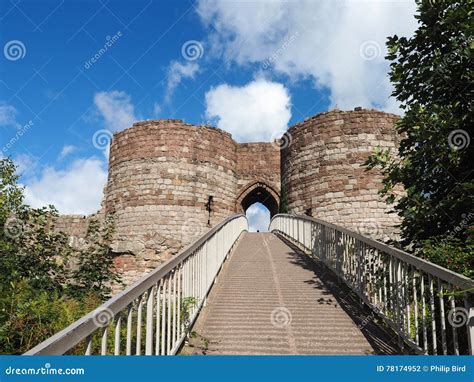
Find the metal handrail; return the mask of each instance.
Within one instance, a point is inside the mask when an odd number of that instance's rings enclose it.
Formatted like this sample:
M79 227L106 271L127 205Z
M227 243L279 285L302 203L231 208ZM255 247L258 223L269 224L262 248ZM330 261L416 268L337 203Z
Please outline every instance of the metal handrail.
M472 303L474 287L474 281L464 276L405 252L359 234L350 230L322 220L306 216L278 214L271 219L269 230L282 235L326 265L330 269L344 282L396 332L403 343L411 347L415 352L423 354L474 354L474 308Z
M239 214L227 218L177 255L154 270L96 309L30 350L24 355L51 355L64 354L74 350L82 341L86 355L93 354L99 345L101 356L111 352L111 345L115 355L123 354L124 349L126 355L141 354L144 347L146 356L153 354L160 355L175 354L186 336L187 331L196 318L218 274L223 263L243 231L248 231L248 223L245 215ZM144 308L146 312L145 322L142 322ZM108 335L113 329L114 339ZM126 329L122 325L126 320Z

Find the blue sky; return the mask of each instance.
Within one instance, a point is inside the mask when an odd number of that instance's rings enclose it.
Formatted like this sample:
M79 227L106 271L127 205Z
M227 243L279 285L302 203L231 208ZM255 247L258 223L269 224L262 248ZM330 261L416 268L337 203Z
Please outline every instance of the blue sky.
M107 132L118 131L141 119L174 118L197 124L209 123L230 131L238 141L267 141L277 137L291 125L307 117L332 108L351 109L356 106L373 107L397 113L398 105L389 97L391 89L387 76L388 64L384 59L386 37L391 34L410 35L415 27L413 1L247 1L171 1L5 0L0 3L0 41L3 53L0 60L0 155L12 157L18 163L28 202L35 206L53 203L64 213L91 213L98 209L107 175ZM261 207L250 211L259 229L267 218Z

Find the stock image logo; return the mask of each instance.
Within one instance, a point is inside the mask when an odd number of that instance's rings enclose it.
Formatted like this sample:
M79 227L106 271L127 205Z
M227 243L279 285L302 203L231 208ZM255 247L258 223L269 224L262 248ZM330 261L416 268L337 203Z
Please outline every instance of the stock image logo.
M4 47L4 55L8 60L12 61L16 61L22 59L26 56L26 48L23 42L18 40L12 40L8 42L7 42Z
M96 131L93 136L92 139L93 146L97 149L102 150L106 150L110 144L111 140L112 140L113 134L110 130L105 129L101 129L101 130Z
M470 137L468 133L468 132L462 129L456 129L451 132L448 137L448 141L449 145L453 150L458 151L462 150L468 147L470 143Z
M106 308L99 308L94 311L93 316L93 321L97 326L102 327L108 326L111 321L113 320L114 316L113 312L110 309Z
M6 220L4 227L4 232L6 236L12 239L13 239L17 238L21 236L24 230L24 226L22 221L14 217L11 217Z
M383 231L379 223L375 221L364 221L366 222L362 222L358 223L357 228L357 232L362 235L372 237L378 237L383 234Z
M274 133L273 133L270 140L271 140L272 145L276 148L282 150L288 148L292 145L293 141L293 138L291 134L287 131L278 131Z
M366 41L361 44L359 49L359 53L362 59L366 60L367 61L371 61L381 57L382 53L380 44L376 41L370 40L371 41Z
M272 325L278 328L283 328L291 324L292 319L292 315L290 311L290 310L285 307L279 307L274 309L271 313L271 321Z
M202 43L198 41L194 40L189 40L182 45L181 51L183 58L184 58L189 61L194 61L199 59L202 58L202 57L204 53L204 49Z
M469 315L468 309L460 307L456 307L456 308L451 309L448 314L448 321L451 325L452 326L458 328L463 326L467 324Z

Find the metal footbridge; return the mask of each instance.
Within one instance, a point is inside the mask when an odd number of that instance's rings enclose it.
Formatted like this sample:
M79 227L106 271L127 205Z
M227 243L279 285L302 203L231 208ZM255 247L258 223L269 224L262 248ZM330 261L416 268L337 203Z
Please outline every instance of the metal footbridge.
M429 262L341 227L311 217L279 214L272 218L269 233L249 233L247 219L243 214L227 218L179 254L87 315L26 353L30 355L61 354L132 355L225 354L474 354L474 310L473 303L474 281Z

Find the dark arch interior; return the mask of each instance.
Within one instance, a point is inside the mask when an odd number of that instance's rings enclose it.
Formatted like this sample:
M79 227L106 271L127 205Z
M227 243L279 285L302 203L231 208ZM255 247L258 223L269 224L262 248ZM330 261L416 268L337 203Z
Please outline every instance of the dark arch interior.
M260 187L256 187L243 198L241 204L243 211L245 211L252 205L256 203L260 203L264 205L270 212L271 217L278 213L278 202L274 197L268 190L263 187L258 186Z

